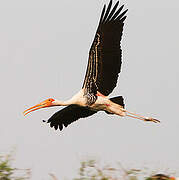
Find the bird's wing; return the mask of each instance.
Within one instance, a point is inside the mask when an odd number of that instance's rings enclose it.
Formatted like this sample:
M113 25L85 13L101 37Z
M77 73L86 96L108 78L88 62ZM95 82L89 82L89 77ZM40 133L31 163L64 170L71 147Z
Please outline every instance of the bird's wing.
M66 127L73 122L81 118L87 117L92 115L96 113L98 111L95 111L91 110L86 107L82 107L77 105L70 105L57 112L50 117L47 122L50 123L50 127L55 128L56 131L59 127L59 129L62 130L64 126Z
M89 91L98 91L107 96L112 92L116 85L118 77L121 67L121 58L122 53L120 44L124 23L124 21L126 18L125 14L127 10L121 13L122 9L123 9L124 5L118 8L119 1L115 4L113 8L112 8L112 0L111 0L106 10L105 4L102 12L100 20L95 37L89 52L89 57L85 79L83 84L83 88L89 89Z

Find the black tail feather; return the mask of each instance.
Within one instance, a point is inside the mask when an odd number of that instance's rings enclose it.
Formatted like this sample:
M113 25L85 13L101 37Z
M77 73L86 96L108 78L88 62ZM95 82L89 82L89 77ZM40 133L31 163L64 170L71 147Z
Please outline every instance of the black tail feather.
M124 99L122 96L118 96L116 97L110 98L111 101L122 106L124 108L125 108Z
M125 107L124 100L122 96L118 96L116 97L110 98L111 101L122 106L124 109ZM114 114L107 111L104 111L108 114Z

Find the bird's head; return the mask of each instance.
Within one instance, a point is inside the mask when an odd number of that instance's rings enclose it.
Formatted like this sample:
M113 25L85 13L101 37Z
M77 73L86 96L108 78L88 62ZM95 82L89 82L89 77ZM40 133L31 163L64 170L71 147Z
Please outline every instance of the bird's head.
M42 102L38 104L27 109L23 112L24 116L31 112L42 108L54 106L57 105L55 103L55 99L51 98L50 98L46 100L45 100Z

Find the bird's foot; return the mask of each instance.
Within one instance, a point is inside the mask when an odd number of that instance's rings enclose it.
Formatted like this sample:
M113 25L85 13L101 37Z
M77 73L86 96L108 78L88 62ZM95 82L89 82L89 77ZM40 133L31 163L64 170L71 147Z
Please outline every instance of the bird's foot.
M160 123L160 121L156 119L150 117L146 117L145 119L144 117L144 121L150 121L156 123Z

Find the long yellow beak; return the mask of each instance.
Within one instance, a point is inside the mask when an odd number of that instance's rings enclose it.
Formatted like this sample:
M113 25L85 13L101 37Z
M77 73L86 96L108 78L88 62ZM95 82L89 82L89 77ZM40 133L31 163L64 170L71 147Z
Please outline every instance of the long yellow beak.
M27 109L23 112L24 116L28 114L29 113L42 108L49 107L53 104L52 103L53 99L48 99L38 104Z

